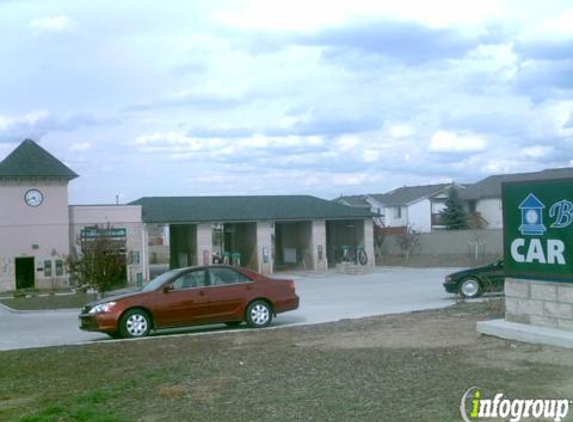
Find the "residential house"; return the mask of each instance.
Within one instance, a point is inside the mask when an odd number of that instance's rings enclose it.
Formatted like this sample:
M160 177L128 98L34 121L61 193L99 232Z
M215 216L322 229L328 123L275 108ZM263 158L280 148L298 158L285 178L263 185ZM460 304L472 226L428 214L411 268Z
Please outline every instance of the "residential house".
M503 182L546 180L551 179L573 178L573 168L558 168L556 169L548 169L538 172L497 175L490 176L472 185L467 185L466 189L460 192L460 196L467 204L468 212L477 214L482 222L483 228L496 229L501 229L503 226L502 203L502 186Z
M388 227L403 227L410 226L422 232L427 232L444 228L440 221L440 211L444 209L448 194L448 189L453 185L451 183L417 186L404 186L383 194L374 194L346 196L339 197L336 201L343 204L358 207L368 208L373 212L379 215L381 225ZM454 184L457 188L464 189L462 185Z

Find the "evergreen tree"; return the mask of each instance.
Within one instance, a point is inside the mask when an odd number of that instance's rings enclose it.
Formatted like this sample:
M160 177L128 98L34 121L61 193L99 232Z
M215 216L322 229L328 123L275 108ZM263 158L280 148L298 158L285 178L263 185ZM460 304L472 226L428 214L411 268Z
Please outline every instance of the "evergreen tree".
M462 230L469 229L468 216L463 206L463 202L459 195L458 190L452 185L448 190L448 197L445 204L446 205L445 209L440 212L442 225L445 225L447 230Z

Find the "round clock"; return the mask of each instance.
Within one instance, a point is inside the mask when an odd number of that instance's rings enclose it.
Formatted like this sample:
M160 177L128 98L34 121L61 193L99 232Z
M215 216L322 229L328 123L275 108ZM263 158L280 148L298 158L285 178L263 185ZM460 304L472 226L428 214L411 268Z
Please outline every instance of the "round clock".
M24 198L25 202L28 206L35 207L39 206L43 203L44 197L43 193L39 190L34 188L30 189L25 193Z

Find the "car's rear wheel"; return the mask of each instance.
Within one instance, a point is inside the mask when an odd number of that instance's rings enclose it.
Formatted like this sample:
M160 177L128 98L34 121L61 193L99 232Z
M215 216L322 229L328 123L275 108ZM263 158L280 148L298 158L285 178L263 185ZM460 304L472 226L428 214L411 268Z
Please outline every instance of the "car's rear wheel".
M481 289L480 284L478 280L472 277L463 280L460 285L459 291L462 296L466 298L474 298L479 297L481 293Z
M263 328L269 326L272 320L272 310L270 305L266 301L260 300L256 300L251 302L247 308L246 315L246 321L248 326L252 328Z
M130 309L122 316L120 324L120 332L122 337L127 338L132 338L143 337L149 334L151 323L148 313L142 309Z

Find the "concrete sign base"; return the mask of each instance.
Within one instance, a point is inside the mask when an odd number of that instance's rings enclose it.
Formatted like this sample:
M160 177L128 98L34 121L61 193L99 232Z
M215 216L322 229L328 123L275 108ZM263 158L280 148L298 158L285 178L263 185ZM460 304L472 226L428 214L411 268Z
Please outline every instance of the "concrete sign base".
M573 332L573 287L572 283L527 280L514 278L506 278L505 287L505 297L506 313L505 317L506 321L558 329Z
M503 319L498 320L482 321L477 323L477 331L481 334L493 336L505 339L531 343L548 345L569 348L573 348L573 332L563 330L507 321Z

